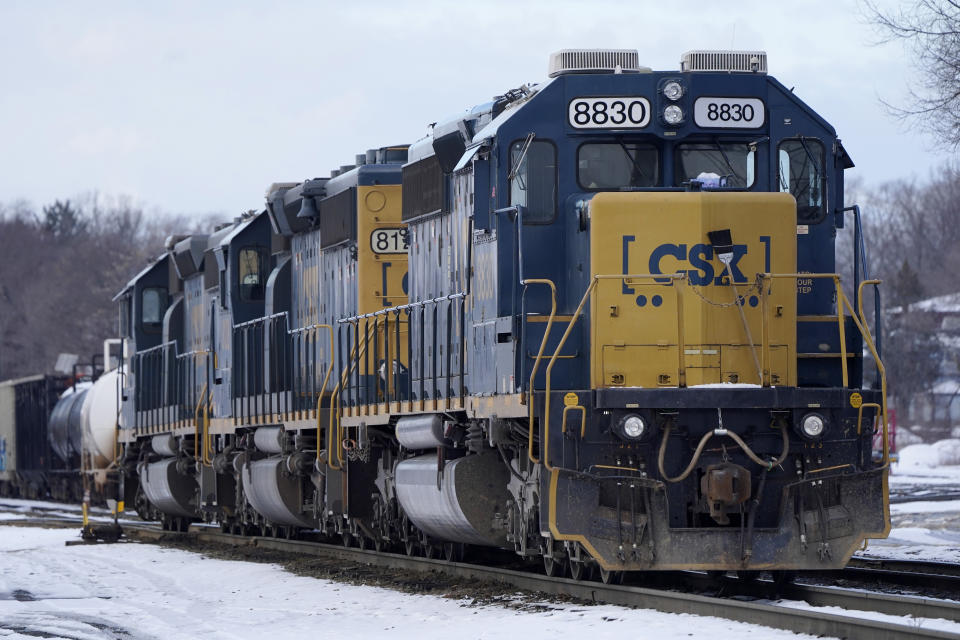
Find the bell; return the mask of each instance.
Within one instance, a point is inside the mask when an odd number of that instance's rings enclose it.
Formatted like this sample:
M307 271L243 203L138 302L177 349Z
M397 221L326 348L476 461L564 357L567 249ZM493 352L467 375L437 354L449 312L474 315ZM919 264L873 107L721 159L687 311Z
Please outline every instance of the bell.
M316 218L319 214L316 207L315 199L312 197L303 197L300 210L296 218Z

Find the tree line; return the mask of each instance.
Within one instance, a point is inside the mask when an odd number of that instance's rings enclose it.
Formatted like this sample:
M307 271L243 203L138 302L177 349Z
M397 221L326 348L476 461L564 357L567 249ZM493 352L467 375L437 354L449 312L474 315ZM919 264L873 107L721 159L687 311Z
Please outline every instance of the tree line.
M949 312L947 303L941 303L935 311L915 303L935 297L958 293L956 303L960 302L960 165L946 166L923 182L915 179L891 181L867 190L861 182L848 189L848 203L857 201L862 207L864 233L871 277L883 280L883 361L887 369L889 386L899 416L913 423L928 419L910 410L915 399L929 391L938 382L955 377L960 363L960 333L957 329L958 320L944 320L949 315L960 317L960 313ZM841 253L839 272L846 276L852 272L852 241L845 235L838 237L838 249ZM953 423L947 414L940 414L929 427L947 432ZM873 324L872 293L865 294L865 311Z
M81 362L89 362L92 354L102 352L102 340L117 335L118 306L111 300L134 275L161 253L166 235L208 227L208 222L185 217L146 212L126 198L110 199L93 195L73 200L59 200L38 209L26 201L0 205L0 380L52 371L59 353L79 354Z

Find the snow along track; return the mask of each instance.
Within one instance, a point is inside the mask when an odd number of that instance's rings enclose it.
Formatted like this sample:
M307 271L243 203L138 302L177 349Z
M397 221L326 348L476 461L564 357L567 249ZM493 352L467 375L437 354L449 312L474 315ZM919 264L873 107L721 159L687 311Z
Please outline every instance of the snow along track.
M910 615L914 620L927 619L960 620L960 603L919 597L882 594L865 591L797 585L790 587L790 595L803 598L807 603L792 602L782 605L769 602L752 602L634 586L609 585L593 582L580 582L565 578L551 578L530 572L348 548L329 544L260 537L243 537L194 528L188 533L165 532L152 525L128 525L123 526L129 538L144 541L160 541L193 538L202 543L252 547L288 553L332 557L345 561L407 571L432 572L460 579L470 579L507 584L519 589L555 595L562 595L593 602L651 609L667 613L682 613L720 618L813 635L870 640L903 640L921 638L960 638L959 633L925 628L918 624L908 624L870 619L869 615L901 616ZM821 610L802 608L809 604L818 607L835 607L859 613L826 613Z

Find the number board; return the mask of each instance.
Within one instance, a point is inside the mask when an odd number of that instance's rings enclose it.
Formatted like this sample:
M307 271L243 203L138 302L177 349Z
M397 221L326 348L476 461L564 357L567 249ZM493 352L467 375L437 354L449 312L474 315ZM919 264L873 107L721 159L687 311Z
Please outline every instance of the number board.
M377 254L398 254L407 253L408 249L408 233L407 229L399 228L377 228L371 234L371 238L370 242L372 251Z
M572 127L580 129L603 129L644 128L650 123L650 102L646 98L637 96L618 96L616 97L582 97L574 98L570 103L568 109L568 121Z
M765 108L762 100L754 98L708 97L701 97L696 100L694 106L694 121L697 126L707 128L737 128L752 129L762 127L765 121Z

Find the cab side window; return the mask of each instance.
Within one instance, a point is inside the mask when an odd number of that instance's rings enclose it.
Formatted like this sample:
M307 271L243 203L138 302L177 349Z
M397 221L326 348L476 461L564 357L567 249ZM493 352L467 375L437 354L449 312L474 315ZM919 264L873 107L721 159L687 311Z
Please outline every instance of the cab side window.
M525 223L549 223L554 219L556 206L556 150L552 142L540 140L521 140L513 143L510 148L510 204L526 206Z
M160 287L151 287L149 288L144 288L141 294L140 319L142 327L145 331L152 332L156 332L162 329L163 317L167 307L167 289Z
M246 302L262 301L264 297L264 288L266 277L266 268L265 249L258 247L244 247L238 253L238 282L241 301Z
M788 192L794 196L797 202L798 223L819 223L825 216L825 155L823 143L807 138L782 140L778 148L778 183L780 192Z

